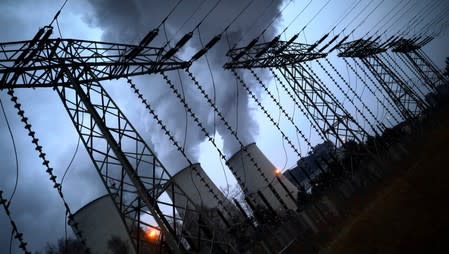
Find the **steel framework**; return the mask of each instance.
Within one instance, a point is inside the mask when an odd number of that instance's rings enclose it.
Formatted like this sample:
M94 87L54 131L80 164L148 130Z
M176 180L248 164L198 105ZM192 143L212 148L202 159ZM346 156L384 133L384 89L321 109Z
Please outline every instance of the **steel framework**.
M141 227L152 227L161 230L164 241L174 253L203 248L199 244L206 242L203 246L223 248L223 245L214 243L212 234L205 225L211 226L180 188L171 179L171 175L98 81L160 72L181 68L186 68L189 64L173 57L167 58L165 49L146 46L158 32L151 31L139 45L131 45L67 39L49 39L53 29L47 26L41 29L31 41L0 43L1 54L0 61L0 89L53 87L62 101L108 192L111 196L134 243L133 248L139 253L142 242ZM168 189L187 200L187 207L175 207L175 201L161 195ZM184 228L185 217L200 218L196 232ZM153 220L140 220L144 214L150 215Z
M361 142L367 137L367 133L354 119L350 114L332 94L325 85L318 81L316 74L303 63L309 61L321 58L326 57L326 54L317 52L312 50L313 45L298 43L273 40L273 42L257 44L250 48L244 47L230 50L227 54L231 59L224 67L229 69L274 68L279 70L302 105L307 113L306 117L316 126L324 137L338 146L350 140Z
M338 48L340 52L337 56L342 57L349 57L359 59L371 73L398 108L403 118L409 120L416 117L427 108L426 104L410 86L389 66L379 57L379 54L387 52L387 48L383 47L374 41L360 39L350 42L344 43Z
M446 79L429 57L425 53L421 48L428 43L433 40L433 37L427 37L421 40L421 38L417 38L411 39L402 38L396 41L392 46L392 51L396 53L410 65L417 74L418 77L422 79L430 91L437 92L436 88L444 82L446 81Z

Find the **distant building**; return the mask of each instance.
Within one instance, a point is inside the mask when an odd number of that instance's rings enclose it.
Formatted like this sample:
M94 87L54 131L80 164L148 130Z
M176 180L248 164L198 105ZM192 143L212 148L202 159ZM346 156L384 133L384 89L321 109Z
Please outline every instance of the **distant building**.
M324 170L328 169L327 168L327 164L326 162L330 160L336 148L334 144L329 141L324 141L326 142L316 145L309 153L309 155L298 160L297 165L293 168L286 170L283 174L294 184L303 186L307 191L310 187L309 182L307 177L304 173L304 171L309 175L311 179L315 179L321 172L320 167Z

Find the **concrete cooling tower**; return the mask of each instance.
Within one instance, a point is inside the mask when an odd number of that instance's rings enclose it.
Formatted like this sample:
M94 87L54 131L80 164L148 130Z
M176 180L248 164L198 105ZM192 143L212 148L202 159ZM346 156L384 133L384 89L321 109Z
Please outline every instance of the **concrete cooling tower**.
M113 238L117 239L118 238L128 246L130 254L135 252L132 246L132 241L127 231L125 224L116 208L110 195L106 195L92 201L77 211L74 215L74 222L78 224L78 227L82 233L84 240L91 253L110 253L108 246L108 242Z
M258 148L255 143L253 143L246 146L232 156L228 161L229 165L236 172L233 172L247 199L252 206L256 207L260 207L273 210L278 213L289 209L292 210L297 210L296 201L298 191L296 187L286 178L279 171Z
M229 201L207 175L199 164L194 164L183 169L172 177L172 182L176 183L176 188L180 188L186 194L182 196L177 190L173 191L172 185L166 190L176 207L184 208L183 207L193 208L196 207L202 210L203 214L208 214L209 218L225 227L229 226L233 218L240 216L239 212L235 206ZM184 216L182 208L177 210L183 216ZM189 204L186 195L192 203L193 204Z

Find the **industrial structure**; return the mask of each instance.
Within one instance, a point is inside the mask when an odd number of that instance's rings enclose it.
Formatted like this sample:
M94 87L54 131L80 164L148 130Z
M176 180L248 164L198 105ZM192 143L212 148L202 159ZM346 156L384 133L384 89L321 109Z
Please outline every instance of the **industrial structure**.
M188 60L181 60L176 54L193 38L189 32L171 47L154 47L150 45L158 35L159 28L152 30L136 45L72 39L52 38L53 29L51 25L40 28L32 40L0 43L0 90L7 91L54 187L63 201L70 224L77 237L90 253L106 253L111 240L120 241L129 247L129 253L280 253L293 243L327 230L341 218L344 200L391 173L389 169L382 166L384 162L397 160L406 154L403 139L449 98L448 80L422 49L434 37L397 35L386 39L371 36L348 42L349 34L341 39L339 33L329 40L330 32L313 44L297 43L299 33L286 42L278 36L267 42L259 42L260 36L244 47L235 47L221 54L228 57L222 69L233 74L237 83L245 90L295 153L298 162L295 168L283 172L253 143L244 143L236 130L190 69L191 65L208 53L221 39L231 25L214 37ZM53 88L64 106L108 194L92 201L73 214L65 199L61 186L14 91L27 88ZM223 194L199 163L193 162L171 132L159 118L143 95L132 82L131 77L139 75L160 75L205 137L214 147L236 179L242 192L242 200L232 199ZM156 153L134 127L100 82L125 77L137 96L175 147L188 162L188 166L173 175L161 162ZM241 148L229 158L216 143L187 100L181 96L169 74L170 70L184 72L222 124ZM258 71L270 73L305 118L322 143L314 147L297 122L285 109L281 101L275 98L258 75ZM391 118L387 122L374 114L330 59L331 52L337 54L375 97L377 106L383 107ZM298 139L309 147L310 153L305 155L287 134L250 88L245 74L249 74L268 94L296 132ZM21 248L27 253L26 245L8 209L7 200L2 198L0 190L0 202L6 210ZM315 62L328 77L326 81L310 64ZM420 83L410 82L409 75L416 75ZM340 99L330 87L344 93ZM397 54L402 63L396 63L392 57Z

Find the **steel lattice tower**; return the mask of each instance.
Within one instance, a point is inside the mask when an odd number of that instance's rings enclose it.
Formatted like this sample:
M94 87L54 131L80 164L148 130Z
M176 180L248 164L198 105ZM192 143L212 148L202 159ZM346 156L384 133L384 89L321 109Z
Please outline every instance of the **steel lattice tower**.
M428 43L433 40L433 37L427 37L421 40L420 36L418 38L410 39L403 38L399 39L392 44L392 52L395 52L409 64L417 74L418 77L422 79L429 90L433 92L437 92L437 87L442 84L447 80L442 73L438 69L429 57L425 53L421 48Z
M191 64L173 57L173 52L168 52L161 48L148 47L149 42L157 35L157 30L151 31L139 45L133 45L69 39L50 39L53 27L47 26L38 31L33 40L13 42L0 43L0 89L32 88L51 87L55 89L66 109L108 192L113 198L115 204L129 233L134 240L133 246L138 253L139 249L141 226L159 227L169 248L176 254L190 248L201 248L198 242L207 242L205 246L213 246L214 242L207 227L208 223L192 203L186 207L175 207L173 202L159 198L169 187L176 194L190 200L176 184L171 181L171 175L101 85L100 81L186 68ZM179 210L183 210L183 215L202 218L199 233L195 235L180 228L184 220L179 214ZM148 225L140 219L145 214L152 216L158 225ZM222 248L228 248L227 243L220 243Z
M314 73L301 63L325 57L326 54L313 51L311 45L299 43L274 40L272 42L256 44L251 47L238 48L230 50L227 54L232 60L225 64L225 68L230 69L275 68L281 73L304 108L311 123L318 127L320 133L328 140L339 146L350 140L360 142L364 141L368 134L354 119L350 114L323 84L318 81Z
M398 108L403 118L407 120L413 119L426 109L427 105L409 85L389 66L379 57L379 54L387 52L387 48L380 45L374 41L361 39L342 44L339 48L340 52L337 56L342 57L351 57L360 60L375 78Z

